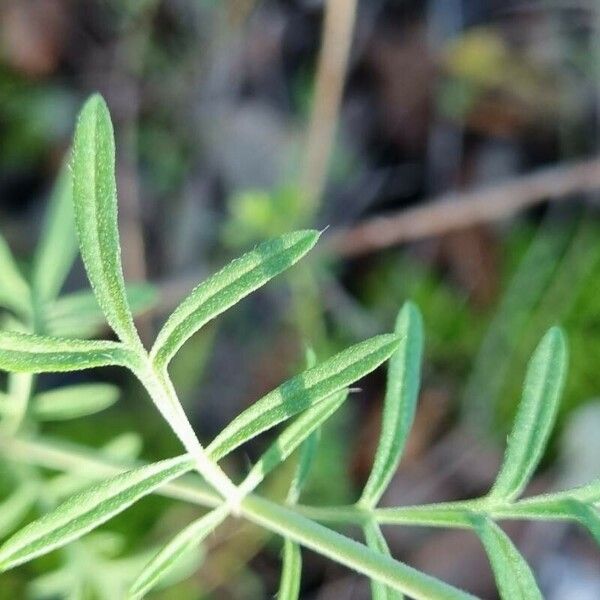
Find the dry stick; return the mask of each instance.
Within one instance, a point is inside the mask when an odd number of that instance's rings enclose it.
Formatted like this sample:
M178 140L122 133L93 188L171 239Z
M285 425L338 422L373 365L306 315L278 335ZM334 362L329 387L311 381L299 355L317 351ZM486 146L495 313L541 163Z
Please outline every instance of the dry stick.
M353 227L334 229L325 240L325 252L342 257L357 256L405 242L437 236L472 225L506 218L524 209L547 200L563 200L571 194L591 191L600 189L600 157L591 160L569 165L547 168L505 183L465 193L454 193L435 198L421 206L370 219ZM157 283L160 300L154 312L165 312L175 307L183 296L192 289L193 284L205 276L203 271Z
M548 200L562 200L574 193L587 192L600 189L600 158L596 158L568 165L546 168L504 183L464 193L449 193L433 199L417 207L370 219L349 228L334 230L327 239L327 248L332 254L346 257L357 256L409 241L436 236L473 225L505 218L523 209Z
M309 125L302 173L300 183L311 209L319 202L324 188L338 121L339 111L348 64L356 14L357 0L327 0L322 41L319 55L316 78L314 102Z

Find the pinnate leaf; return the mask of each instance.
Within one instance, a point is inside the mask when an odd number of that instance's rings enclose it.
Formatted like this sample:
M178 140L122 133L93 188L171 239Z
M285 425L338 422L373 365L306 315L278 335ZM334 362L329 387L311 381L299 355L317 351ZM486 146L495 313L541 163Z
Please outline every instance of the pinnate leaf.
M423 327L421 315L417 307L411 303L407 303L401 310L397 319L395 332L399 337L401 343L390 359L384 408L382 418L382 428L373 468L359 503L364 506L373 508L379 501L396 470L414 419L420 383L420 375L423 345Z
M136 361L135 354L119 343L106 341L94 341L60 338L15 332L0 331L0 369L11 372L41 373L46 372L64 372L82 370L91 368L111 365L131 367Z
M80 537L104 523L162 485L193 469L193 461L186 455L137 468L96 484L70 498L53 511L33 522L12 536L0 549L0 570L4 571L58 548Z
M206 450L214 460L218 460L244 443L292 416L315 405L332 394L345 388L376 368L394 352L398 345L397 336L388 334L378 336L348 348L321 364L291 379L266 395L232 421L213 441Z
M473 516L472 520L474 528L483 544L491 564L502 600L542 600L542 596L529 566L507 535L490 519L480 516Z
M146 565L130 589L129 598L142 598L175 567L184 556L204 540L228 515L228 506L222 506L205 515L181 531Z
M510 500L518 496L526 485L543 455L548 439L553 428L566 375L567 363L567 352L566 341L561 330L555 327L549 330L539 344L529 363L525 380L522 398L508 442L501 470L488 497L495 499Z
M89 383L63 387L37 394L32 400L32 413L39 421L52 421L73 419L97 413L113 405L118 399L120 392L118 387L105 383Z
M250 252L235 260L197 286L172 314L160 332L151 353L155 363L160 368L165 367L184 342L204 325L276 276L290 267L306 254L316 243L319 237L319 232L309 230L290 233L263 243Z
M101 96L96 94L87 101L80 114L76 128L73 153L73 193L75 220L78 233L81 252L90 281L99 304L112 328L123 342L136 347L141 346L127 300L121 262L117 214L117 195L115 175L115 149L113 128L108 108Z

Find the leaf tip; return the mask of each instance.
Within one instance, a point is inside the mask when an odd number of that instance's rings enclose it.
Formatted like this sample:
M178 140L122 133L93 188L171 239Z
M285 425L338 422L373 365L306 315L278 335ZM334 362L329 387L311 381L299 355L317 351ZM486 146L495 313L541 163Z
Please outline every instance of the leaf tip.
M423 321L422 314L417 304L412 301L408 300L402 306L398 314L397 325L404 322L405 320L409 320L413 322L421 327Z
M297 236L299 242L304 242L309 250L316 245L322 234L322 232L317 230L311 229L304 230L300 230L291 235Z
M85 102L81 110L81 115L85 114L94 113L99 110L104 110L108 111L108 107L106 102L103 96L99 92L95 92L90 95Z

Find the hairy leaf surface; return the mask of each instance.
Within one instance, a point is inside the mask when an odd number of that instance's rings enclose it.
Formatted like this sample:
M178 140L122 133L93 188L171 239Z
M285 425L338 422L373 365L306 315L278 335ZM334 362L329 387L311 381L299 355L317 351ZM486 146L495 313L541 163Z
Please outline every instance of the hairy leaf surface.
M165 367L184 342L204 325L276 276L290 267L306 254L316 243L319 237L319 232L308 230L287 234L263 243L250 252L235 260L197 286L172 314L160 332L151 353L155 363L160 368Z
M64 372L81 370L97 367L113 365L130 367L135 361L135 355L120 343L105 341L92 341L42 336L16 332L0 331L0 369L12 372L40 373L47 372Z
M162 485L193 469L193 461L186 455L135 469L96 484L70 498L53 511L33 522L12 536L0 549L0 570L4 571L58 548L94 529L110 519Z
M255 489L271 471L284 461L331 416L335 413L349 395L347 389L332 395L303 412L294 422L285 429L261 456L245 479L241 487L244 493L249 493Z
M528 482L543 455L550 434L553 428L565 380L567 363L567 352L566 341L561 330L555 327L549 330L536 349L528 365L522 398L508 442L502 466L499 474L489 496L495 499L512 500L520 494Z
M386 393L382 418L382 428L373 468L359 503L370 508L376 506L396 471L399 462L414 419L419 389L423 344L423 327L420 312L412 303L407 303L400 312L397 319L395 331L400 339L400 345L391 358L389 363Z
M330 395L345 388L376 368L390 356L398 346L397 336L391 335L381 335L346 349L323 363L289 380L259 400L236 418L217 436L207 449L210 456L218 460L247 441L288 418L315 405Z
M529 566L508 537L494 522L487 518L478 516L473 518L474 527L483 544L490 561L502 600L542 600L542 596Z
M126 296L121 260L117 215L117 195L115 175L115 156L114 135L109 111L102 97L96 94L87 101L80 114L76 128L73 153L73 192L75 219L82 255L90 281L99 304L106 316L108 322L123 342L136 347L140 344Z
M568 509L577 521L587 529L599 546L600 546L600 513L598 508L574 499L571 499L566 501L568 505Z

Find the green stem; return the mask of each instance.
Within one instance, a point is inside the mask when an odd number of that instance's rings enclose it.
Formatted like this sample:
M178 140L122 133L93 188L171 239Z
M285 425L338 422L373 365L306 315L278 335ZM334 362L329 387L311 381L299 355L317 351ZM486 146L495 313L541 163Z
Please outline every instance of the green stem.
M417 600L471 600L475 597L395 560L372 551L364 545L331 530L299 514L293 510L256 496L249 496L242 503L242 513L248 520L352 569L379 581L394 589L407 594Z
M211 485L216 489L227 502L234 515L239 515L242 495L238 488L229 478L219 465L210 458L199 441L183 409L167 373L158 374L146 355L143 361L143 368L135 372L164 418L177 436L188 453L194 459L197 472Z
M438 600L472 600L474 597L422 573L391 558L380 555L361 544L310 520L292 509L251 494L241 502L241 515L250 521L367 576L377 580L416 599ZM48 443L38 440L29 440L0 437L0 453L22 462L56 470L79 474L84 478L94 480L100 479L123 472L130 466L98 458L90 452L73 445ZM169 483L158 490L158 494L213 508L222 503L220 496L201 483L187 480Z

